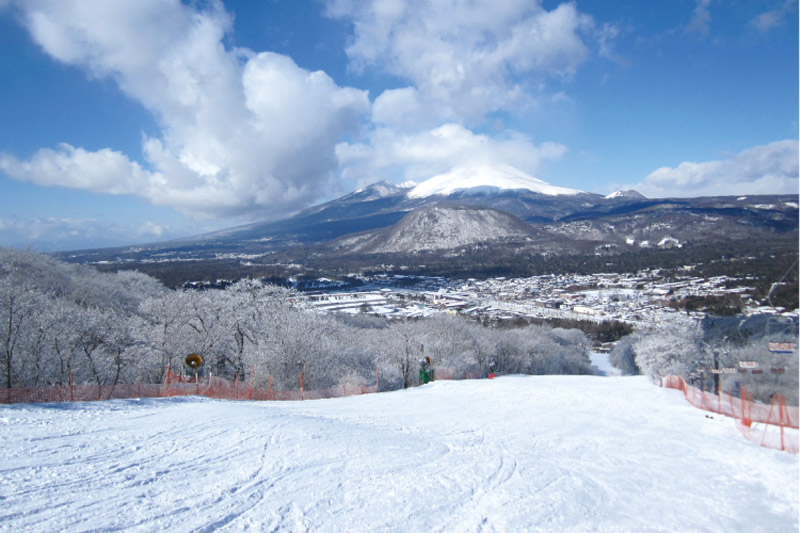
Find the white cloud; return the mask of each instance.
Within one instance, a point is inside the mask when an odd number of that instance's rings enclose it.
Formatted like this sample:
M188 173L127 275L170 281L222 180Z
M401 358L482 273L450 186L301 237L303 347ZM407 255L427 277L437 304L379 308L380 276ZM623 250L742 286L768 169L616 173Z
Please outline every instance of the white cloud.
M747 149L728 159L698 163L692 162L684 162L674 168L662 167L648 175L643 182L629 187L635 189L648 197L684 197L757 194L798 194L798 174L800 170L798 163L798 140L785 140Z
M793 9L797 4L796 0L785 0L781 6L761 13L755 17L750 21L750 25L757 30L763 32L767 32L776 27L782 25L785 17L791 13Z
M153 240L153 236L140 235L133 228L94 218L55 217L24 219L6 217L0 219L0 246L21 247L31 246L39 251L46 252L85 248L91 246L110 246L131 244L131 235L138 234L140 240Z
M359 71L372 66L411 82L414 88L392 89L377 99L373 117L376 122L401 126L421 122L430 127L449 121L469 124L482 121L487 113L502 110L518 110L528 105L542 89L543 82L550 77L571 77L590 54L589 43L597 41L606 51L614 34L610 26L597 30L592 17L579 13L574 3L565 3L548 12L538 1L525 0L425 1L374 0L365 2L350 0L334 0L328 4L327 14L332 17L351 21L354 29L353 41L347 50L351 68ZM397 104L411 102L412 107L404 108Z
M685 30L688 33L696 33L704 37L708 35L709 31L710 18L709 5L712 0L696 0L696 5L691 18Z
M108 149L91 152L62 143L58 150L42 149L26 162L3 154L0 167L12 177L44 185L55 185L119 194L135 194L159 205L167 205L196 216L283 215L317 198L324 191L336 166L335 147L346 133L354 131L370 109L366 92L337 86L324 72L308 72L283 55L226 49L221 41L233 23L219 2L212 1L201 11L178 1L34 0L17 3L26 25L35 41L54 59L86 70L93 77L113 79L124 93L150 111L163 129L158 137L144 137L142 155L149 168L144 168L124 154Z
M92 78L112 79L123 93L151 113L161 128L157 135L143 136L141 154L125 154L110 148L92 151L66 143L40 150L28 159L0 153L0 170L14 178L46 186L61 186L113 194L131 194L198 218L235 217L253 219L287 215L324 195L338 176L362 182L388 178L423 179L468 163L512 165L534 175L542 161L562 156L566 147L552 143L535 144L523 134L508 130L495 137L475 133L466 126L485 123L490 112L525 110L563 94L546 94L546 80L569 78L592 53L608 54L616 33L611 25L596 28L592 18L579 12L574 3L564 3L549 11L533 0L360 1L336 0L329 3L328 15L353 22L354 36L347 52L353 68L377 68L407 81L407 86L383 91L371 105L366 91L338 86L326 73L302 70L291 58L276 53L226 48L223 40L234 24L218 0L201 3L170 0L11 0L35 42L52 58L85 71Z
M509 165L534 175L543 161L557 159L565 153L566 149L563 145L552 143L534 144L525 135L508 130L501 139L477 134L458 124L448 123L434 129L405 134L386 128L380 128L371 133L369 144L340 144L337 148L337 154L345 177L355 179L362 184L375 180L376 176L390 176L397 180L423 180L458 166L478 166Z
M108 149L91 152L62 143L58 150L40 149L28 161L21 161L9 154L0 154L0 170L13 178L23 181L29 181L41 186L68 186L73 188L84 189L113 194L132 194L138 192L154 175L144 170L136 163L129 160L124 154Z
M161 238L165 232L165 228L162 226L154 223L148 220L146 223L140 226L137 230L137 234L145 238Z

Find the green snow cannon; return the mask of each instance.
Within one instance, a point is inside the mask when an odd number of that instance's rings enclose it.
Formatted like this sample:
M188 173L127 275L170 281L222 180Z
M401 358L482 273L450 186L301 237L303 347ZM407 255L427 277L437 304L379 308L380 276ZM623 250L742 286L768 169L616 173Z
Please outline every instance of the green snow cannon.
M434 380L434 371L431 367L432 362L429 357L425 357L419 361L420 368L419 373L419 381L421 385L426 384Z

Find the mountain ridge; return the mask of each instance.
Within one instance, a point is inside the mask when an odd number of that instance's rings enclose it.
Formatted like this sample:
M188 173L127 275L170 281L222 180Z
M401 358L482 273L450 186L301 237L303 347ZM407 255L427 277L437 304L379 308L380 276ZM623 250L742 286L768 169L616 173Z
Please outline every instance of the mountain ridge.
M580 191L573 194L546 195L527 189L475 188L457 189L446 195L436 194L415 198L408 194L411 189L380 181L280 220L264 221L170 242L54 254L68 261L107 264L138 264L189 261L221 261L283 265L339 265L346 270L358 255L358 269L378 260L379 254L396 256L388 262L402 261L403 254L427 253L431 264L435 253L462 254L459 248L481 249L481 268L490 268L493 262L515 257L558 256L610 256L650 249L720 247L726 242L775 244L781 247L798 232L798 195L760 195L684 198L645 198L637 193L604 196ZM407 227L438 205L448 216L438 217L443 226L417 224L412 232ZM404 226L411 237L400 237ZM403 218L414 215L402 226ZM453 255L453 263L462 260Z

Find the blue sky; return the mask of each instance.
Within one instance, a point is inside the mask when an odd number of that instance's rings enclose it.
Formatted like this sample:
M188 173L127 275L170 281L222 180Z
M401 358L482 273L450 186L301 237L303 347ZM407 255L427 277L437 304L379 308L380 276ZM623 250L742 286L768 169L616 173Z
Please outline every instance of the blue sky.
M604 194L632 186L649 197L794 193L798 192L798 2L783 0L544 1L526 0L274 0L270 1L86 0L0 0L0 241L0 245L58 250L152 242L283 216L378 180L419 182L463 164L510 165L551 184Z

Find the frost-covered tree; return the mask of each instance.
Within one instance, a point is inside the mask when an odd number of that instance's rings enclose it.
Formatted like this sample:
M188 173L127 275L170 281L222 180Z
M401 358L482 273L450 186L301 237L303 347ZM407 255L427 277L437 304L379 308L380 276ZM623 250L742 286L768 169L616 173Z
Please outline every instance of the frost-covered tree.
M422 329L418 321L412 320L404 320L392 324L382 337L383 342L378 348L378 356L388 374L392 373L399 378L402 388L412 387L418 383L418 368L419 362L425 355L425 348L423 340Z
M695 369L708 365L706 354L702 348L702 337L698 328L664 324L651 330L637 334L632 346L635 353L635 363L643 373L655 380L668 375L678 375L689 376Z
M619 340L612 349L609 357L609 361L613 366L621 371L623 375L636 375L641 372L635 360L635 353L632 344L633 339L630 335Z
M0 279L0 369L2 373L2 385L7 388L21 385L18 374L20 367L25 363L22 359L26 357L26 342L37 335L37 313L43 306L44 296L27 282L18 271L13 271Z
M142 347L140 366L142 377L149 381L162 381L168 366L177 369L181 367L183 360L192 350L187 341L191 306L186 291L172 291L162 295L149 297L140 303L138 313L143 321L142 327L134 332Z

